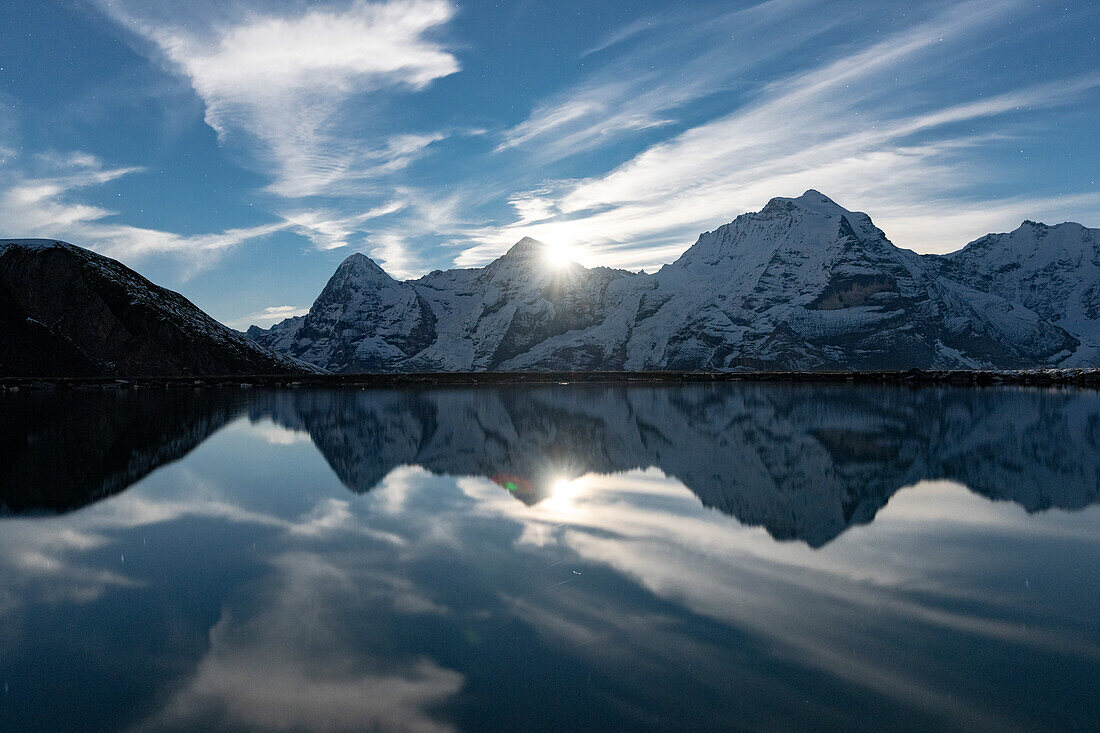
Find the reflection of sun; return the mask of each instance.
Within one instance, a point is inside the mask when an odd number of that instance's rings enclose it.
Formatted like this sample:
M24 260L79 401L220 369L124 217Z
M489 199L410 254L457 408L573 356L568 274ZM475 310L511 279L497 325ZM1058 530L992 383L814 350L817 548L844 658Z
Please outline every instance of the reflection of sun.
M541 502L541 506L558 512L576 512L578 508L577 501L584 492L584 478L571 479L564 477L552 479L549 485L549 496Z
M570 245L558 243L559 244L546 245L544 251L545 260L552 269L559 270L564 268L575 260L576 253L574 248Z

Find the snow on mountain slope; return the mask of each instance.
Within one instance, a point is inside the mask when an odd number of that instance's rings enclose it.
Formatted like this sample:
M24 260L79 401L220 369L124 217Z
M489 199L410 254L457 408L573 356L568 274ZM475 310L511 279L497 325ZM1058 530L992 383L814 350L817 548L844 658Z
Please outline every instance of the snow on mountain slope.
M813 189L796 199L776 198L763 208L703 236L675 262L656 274L658 285L646 301L658 310L638 326L632 339L627 367L716 368L874 368L1002 366L1032 365L1065 347L1066 336L1022 308L976 295L941 279L912 252L895 247L865 214L847 211Z
M549 266L545 245L527 237L494 262L483 268L434 272L415 281L399 282L392 279L367 257L356 253L342 263L307 315L279 323L266 331L253 327L247 333L268 346L338 371L448 371L497 369L551 336L600 324L606 313L604 297L608 284L631 273L603 268L587 269L573 263L557 269ZM589 368L598 368L603 354L594 354Z
M526 238L486 268L434 272L418 280L398 284L360 254L343 263L307 316L248 333L268 346L338 371L441 370L606 370L789 369L1037 367L1057 363L1078 348L1078 340L1025 305L1005 298L996 291L946 277L938 261L895 247L865 214L848 211L815 190L796 198L775 198L762 209L705 234L675 262L651 276L572 264L562 269L548 266L542 244Z
M1081 341L1081 346L1064 364L1069 365L1097 364L1100 353L1100 230L1087 228L1077 223L1065 223L1054 226L1027 221L1010 233L987 235L948 255L928 257L944 276L986 293L995 293L1024 305L1046 320L1068 331Z
M354 254L341 264L307 315L289 319L267 331L251 328L247 334L275 349L335 371L386 371L428 346L435 338L435 318L429 306L409 284L395 281L365 255Z

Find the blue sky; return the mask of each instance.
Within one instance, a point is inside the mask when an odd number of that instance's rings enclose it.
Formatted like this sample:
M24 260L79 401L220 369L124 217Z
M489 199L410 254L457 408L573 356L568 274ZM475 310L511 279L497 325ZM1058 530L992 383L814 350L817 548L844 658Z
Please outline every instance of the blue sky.
M652 269L682 253L698 236L771 199L816 187L849 208L866 211L897 245L923 252L948 252L987 232L1010 230L1026 218L1100 225L1100 4L1089 1L868 2L788 0L760 2L447 2L440 0L239 2L234 0L0 0L0 237L59 237L118 258L235 327L270 323L308 307L338 263L353 252L366 252L396 277L414 277L436 268L483 265L525 234L565 248L582 264Z

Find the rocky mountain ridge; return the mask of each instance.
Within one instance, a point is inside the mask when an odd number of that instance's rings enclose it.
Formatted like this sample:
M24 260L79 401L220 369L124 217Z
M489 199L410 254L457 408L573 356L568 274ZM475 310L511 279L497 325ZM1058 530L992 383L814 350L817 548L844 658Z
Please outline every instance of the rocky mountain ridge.
M272 351L216 321L178 293L159 287L119 262L74 245L54 240L0 240L0 374L7 376L135 376L235 374L281 374L323 371L316 367Z
M481 268L437 271L416 280L397 282L363 254L351 255L339 268L307 314L265 329L251 328L247 335L275 350L337 372L533 370L930 369L1027 368L1092 364L1100 353L1100 236L1076 223L1049 227L1027 223L1013 233L986 237L949 256L920 255L894 246L866 214L849 211L812 189L798 198L773 198L764 208L704 234L676 261L651 274L570 265L549 267L541 243L525 237L495 262Z

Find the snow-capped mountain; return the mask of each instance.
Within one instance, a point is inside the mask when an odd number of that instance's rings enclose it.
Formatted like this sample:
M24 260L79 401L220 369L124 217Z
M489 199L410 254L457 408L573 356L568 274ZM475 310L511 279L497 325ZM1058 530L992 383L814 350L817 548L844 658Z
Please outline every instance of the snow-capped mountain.
M557 269L548 264L545 245L526 237L486 268L436 271L415 281L397 282L363 254L354 254L342 263L306 315L282 322L265 331L253 326L247 335L272 348L335 371L471 371L515 368L515 360L551 338L600 325L616 303L608 298L609 285L620 279L633 277L631 273L603 268L587 269L573 263ZM607 360L601 348L595 348L595 354L574 353L569 362L579 368L600 368Z
M262 330L253 326L248 335L274 349L336 371L605 370L970 368L1021 368L1055 365L1083 352L1076 310L1069 319L966 272L986 272L978 257L951 266L942 258L923 256L895 247L864 213L850 212L815 190L796 198L775 198L762 209L705 234L675 262L650 275L572 264L561 269L548 266L541 243L525 238L488 267L435 272L413 281L394 281L363 254L344 261L307 315ZM1069 281L1087 280L1092 272L1080 263L1051 275ZM1097 288L1076 282L1077 303L1092 303Z
M153 284L119 262L74 245L53 240L0 240L0 374L7 376L139 376L203 374L270 374L319 371L316 367L269 350L214 320L179 294Z
M995 293L1024 305L1049 322L1068 331L1081 341L1081 348L1063 363L1068 366L1100 364L1100 231L1074 223L1065 223L1054 226L1026 221L1011 233L987 235L950 254L933 258L944 276L987 293Z

